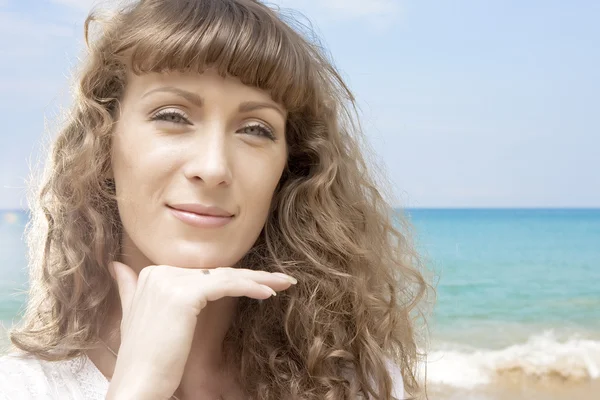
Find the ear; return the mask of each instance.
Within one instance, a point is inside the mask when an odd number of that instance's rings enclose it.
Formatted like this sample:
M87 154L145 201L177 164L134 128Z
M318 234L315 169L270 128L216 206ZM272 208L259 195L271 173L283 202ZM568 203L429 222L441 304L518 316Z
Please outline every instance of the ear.
M114 175L112 171L111 169L111 171L101 174L101 176L100 181L104 183L102 184L107 186L106 187L111 189L111 191L116 189L115 186Z
M103 172L101 175L101 179L104 180L114 180L114 176L112 168L110 168L107 172Z

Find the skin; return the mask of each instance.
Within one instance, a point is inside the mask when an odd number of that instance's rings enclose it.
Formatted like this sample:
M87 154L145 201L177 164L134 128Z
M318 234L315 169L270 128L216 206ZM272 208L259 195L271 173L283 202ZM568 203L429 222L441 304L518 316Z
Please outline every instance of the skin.
M138 76L131 74L121 103L120 116L114 132L112 152L112 173L117 189L119 214L124 226L122 255L117 259L130 268L119 267L119 299L115 299L100 337L114 350L119 350L119 361L115 367L115 358L104 346L91 350L87 354L104 375L115 377L133 365L133 355L128 366L119 367L125 352L142 354L145 346L158 343L161 337L138 339L129 338L128 346L109 332L126 328L143 336L151 327L142 328L143 322L135 322L134 313L171 303L175 309L194 310L195 321L190 321L191 312L177 319L161 321L156 325L173 324L190 336L188 346L181 353L189 352L176 393L180 398L205 398L202 394L222 394L228 386L233 398L238 397L240 390L233 390L224 368L221 346L234 314L238 296L245 295L256 298L270 297L255 281L277 290L289 288L289 280L259 275L257 271L244 272L244 289L231 289L233 281L241 279L242 272L235 269L237 262L247 253L258 237L266 221L273 195L286 163L287 153L285 130L287 111L264 91L244 85L236 78L219 76L213 69L202 73L155 73ZM227 225L217 228L200 228L189 225L174 217L167 204L198 203L220 207L236 215ZM171 266L153 274L155 283L140 274L143 270L156 265ZM147 288L155 288L156 293L143 296L134 292L142 283ZM249 102L264 104L253 108L240 111L240 104ZM160 295L156 281L159 275L166 291ZM215 270L211 275L203 275L199 269ZM172 293L182 293L177 299Z

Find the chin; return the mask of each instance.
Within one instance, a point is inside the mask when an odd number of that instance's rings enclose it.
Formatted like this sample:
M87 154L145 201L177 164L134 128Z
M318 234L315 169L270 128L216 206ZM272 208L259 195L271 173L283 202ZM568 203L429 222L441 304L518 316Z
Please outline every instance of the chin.
M172 254L156 258L159 262L155 263L158 265L169 265L181 268L194 269L212 269L220 267L232 267L238 262L240 258L226 257L221 250L217 251L211 251L180 252L175 258Z

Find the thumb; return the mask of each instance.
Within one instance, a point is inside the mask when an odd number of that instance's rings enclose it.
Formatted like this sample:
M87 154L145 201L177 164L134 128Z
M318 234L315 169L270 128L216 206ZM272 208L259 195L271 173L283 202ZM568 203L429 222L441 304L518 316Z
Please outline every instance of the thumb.
M117 284L119 293L122 310L122 323L127 321L129 312L132 304L137 285L138 276L129 266L117 261L113 261L110 269L113 271L115 280Z

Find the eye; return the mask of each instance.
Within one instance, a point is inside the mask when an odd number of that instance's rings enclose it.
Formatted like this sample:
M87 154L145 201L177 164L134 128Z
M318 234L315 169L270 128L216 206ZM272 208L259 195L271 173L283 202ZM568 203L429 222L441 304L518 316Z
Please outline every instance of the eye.
M177 109L163 109L156 113L150 120L157 121L162 121L169 122L177 124L184 124L191 125L190 121L185 113Z
M255 123L252 124L244 127L241 130L251 135L257 136L261 136L266 137L272 140L276 140L276 138L271 129L261 124Z

